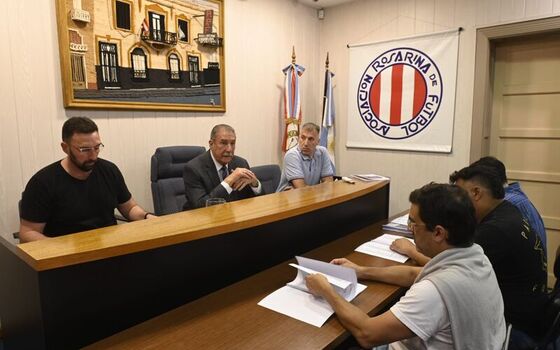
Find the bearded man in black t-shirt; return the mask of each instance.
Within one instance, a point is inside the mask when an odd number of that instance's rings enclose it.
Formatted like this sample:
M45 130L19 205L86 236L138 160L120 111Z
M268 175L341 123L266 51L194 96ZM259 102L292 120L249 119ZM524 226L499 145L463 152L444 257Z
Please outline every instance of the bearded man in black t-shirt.
M540 240L526 220L515 206L503 199L505 192L499 176L493 168L480 165L471 165L451 174L449 180L467 191L474 205L478 223L476 231L475 242L481 246L492 264L497 277L504 301L506 321L512 324L512 331L510 348L516 348L516 341L525 342L524 338L528 335L535 340L542 336L543 327L541 321L547 299L546 293L547 277L546 257Z
M65 122L62 129L62 149L67 156L63 159L55 162L38 171L29 181L22 195L19 238L21 242L28 242L117 224L113 210L117 208L121 214L131 221L145 219L154 216L140 207L132 197L119 170L115 164L97 157L103 147L96 124L90 119L85 117L72 117Z

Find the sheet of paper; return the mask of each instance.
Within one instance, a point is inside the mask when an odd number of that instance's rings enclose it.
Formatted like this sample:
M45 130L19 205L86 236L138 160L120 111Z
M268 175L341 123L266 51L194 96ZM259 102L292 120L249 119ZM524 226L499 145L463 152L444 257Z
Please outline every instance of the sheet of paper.
M349 176L364 182L368 182L386 180L390 180L389 178L381 175L373 174L356 174Z
M304 269L311 270L311 273L321 273L326 276L329 281L335 288L338 294L342 295L347 300L351 300L356 294L356 290L357 278L355 270L342 266L336 265L321 261L298 256L295 257L301 269L299 269L298 274L294 280L287 284L306 292L308 291L305 282L305 278L309 272L304 272ZM342 281L346 281L348 283L340 282Z
M348 281L332 276L322 273L325 276L330 284L339 288L344 289L348 288L352 283L353 282ZM309 274L316 274L321 272L319 272L311 269L295 264L291 263L289 265L303 272L305 274L302 274L304 277ZM299 273L298 276L299 278ZM290 282L289 285L291 284ZM307 289L306 287L305 290Z
M396 239L403 238L402 236L398 236L389 234L385 234L371 241L365 243L356 248L355 251L374 256L380 257L386 259L403 263L408 260L408 256L392 251L390 248L391 243ZM405 238L413 243L415 242L411 239Z
M409 216L410 215L406 214L405 215L398 217L391 221L391 223L399 224L404 226L408 226L408 220Z
M267 296L258 303L258 305L312 325L318 327L322 326L334 312L331 306L322 298L318 298L307 292L288 286L284 286ZM357 284L357 291L356 295L367 289L365 285Z
M297 269L297 274L296 278L285 286L277 290L261 300L258 304L264 307L288 316L313 325L320 328L334 312L328 303L322 298L318 298L309 293L305 284L305 277L311 273L320 273L324 275L334 287L336 291L348 301L352 300L367 287L365 285L357 283L357 279L355 270L345 267L302 257L296 256L298 264L289 264Z

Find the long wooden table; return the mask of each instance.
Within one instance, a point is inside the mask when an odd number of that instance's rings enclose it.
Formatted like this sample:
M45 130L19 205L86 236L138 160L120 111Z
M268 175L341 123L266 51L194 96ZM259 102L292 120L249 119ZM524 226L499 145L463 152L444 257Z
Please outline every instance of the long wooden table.
M0 290L0 308L5 348L62 349L87 345L246 278L286 260L325 244L387 217L388 213L389 182L384 181L373 183L327 183L299 190L289 191L122 225L114 226L16 246L0 239L0 274L3 284Z
M254 349L332 349L352 335L342 327L336 316L331 317L322 327L318 328L256 305L264 297L293 279L298 272L287 264L296 260L292 259L232 285L143 323L87 347L87 349ZM325 261L344 256L361 265L378 266L387 266L400 264L352 251L359 245L382 234L381 225L384 221L374 224L304 254L304 256ZM351 302L370 315L376 315L394 303L404 292L404 288L377 282L361 281L369 287Z

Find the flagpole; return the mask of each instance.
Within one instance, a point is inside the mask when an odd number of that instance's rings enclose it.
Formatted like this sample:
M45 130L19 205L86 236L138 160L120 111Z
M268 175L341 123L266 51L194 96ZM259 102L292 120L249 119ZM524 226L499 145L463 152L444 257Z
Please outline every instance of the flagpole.
M320 134L320 145L326 148L334 171L336 172L335 165L335 139L334 120L335 116L332 86L332 78L334 75L329 69L329 52L327 52L325 63L325 80L323 100L323 109Z

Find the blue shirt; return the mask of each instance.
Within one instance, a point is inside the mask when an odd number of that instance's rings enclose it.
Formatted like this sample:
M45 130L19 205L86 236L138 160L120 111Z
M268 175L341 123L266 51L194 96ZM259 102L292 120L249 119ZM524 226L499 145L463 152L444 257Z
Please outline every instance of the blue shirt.
M505 200L511 203L518 208L521 213L528 221L532 228L541 240L543 249L546 257L546 233L543 221L538 211L522 190L518 182L514 182L505 187Z
M317 146L313 158L302 154L298 147L294 147L285 154L284 161L284 169L280 183L277 192L285 189L290 183L290 181L297 179L303 179L307 186L319 184L322 178L335 175L334 174L331 161L326 148L321 146Z

